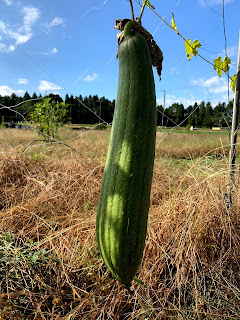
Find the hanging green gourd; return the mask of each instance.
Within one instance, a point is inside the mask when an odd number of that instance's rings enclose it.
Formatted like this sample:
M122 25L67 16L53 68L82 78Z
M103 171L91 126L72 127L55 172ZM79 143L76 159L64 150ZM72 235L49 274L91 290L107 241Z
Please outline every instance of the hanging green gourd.
M119 63L119 80L116 104L109 146L99 199L96 222L96 238L103 259L113 276L122 283L129 285L134 278L142 258L147 230L147 223L150 200L150 195L153 171L155 150L156 122L156 102L154 78L152 68L152 60L148 44L144 36L139 33L136 21L127 21L124 30L124 40L120 43L118 51Z

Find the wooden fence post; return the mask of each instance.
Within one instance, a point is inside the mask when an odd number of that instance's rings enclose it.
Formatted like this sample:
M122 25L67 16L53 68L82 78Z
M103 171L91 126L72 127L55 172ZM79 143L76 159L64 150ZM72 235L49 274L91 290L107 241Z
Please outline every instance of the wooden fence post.
M239 39L238 54L237 67L236 80L235 91L233 109L232 123L230 148L229 159L229 179L227 187L227 191L225 199L226 201L226 205L228 209L231 208L232 202L232 188L234 181L235 165L236 149L238 125L239 107L239 100L240 78L240 32L239 34Z

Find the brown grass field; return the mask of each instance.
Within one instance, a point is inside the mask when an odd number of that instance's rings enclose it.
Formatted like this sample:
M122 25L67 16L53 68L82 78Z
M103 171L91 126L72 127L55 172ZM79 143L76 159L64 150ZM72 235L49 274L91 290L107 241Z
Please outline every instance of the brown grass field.
M143 320L160 319L240 319L240 210L239 167L236 165L235 182L233 189L233 201L231 210L226 209L224 197L228 180L228 135L218 133L171 133L165 137L166 133L157 132L157 145L146 243L142 263L136 276L143 283L133 282L130 293L126 288L111 277L100 256L95 239L95 221L98 198L107 150L110 130L73 131L66 128L61 130L61 143L43 144L32 130L0 129L0 319L96 319L128 320L139 319Z

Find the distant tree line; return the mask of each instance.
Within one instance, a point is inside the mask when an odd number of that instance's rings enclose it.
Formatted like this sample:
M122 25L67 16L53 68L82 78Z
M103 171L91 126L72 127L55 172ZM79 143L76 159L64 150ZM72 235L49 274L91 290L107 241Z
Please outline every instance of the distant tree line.
M182 123L181 127L189 124L194 127L199 128L205 127L210 128L213 126L220 127L226 127L231 123L233 108L233 99L227 105L225 102L221 103L220 102L213 108L210 102L205 103L203 100L200 104L196 103L185 108L184 108L183 104L174 103L163 111L163 105L157 106L159 112L158 119L158 125L161 125L171 127Z
M233 104L233 100L228 103L220 103L213 108L210 102L205 103L203 100L200 104L196 103L185 108L184 108L183 104L175 103L168 107L164 110L162 105L157 106L158 111L157 125L160 126L172 127L181 123L184 127L188 124L194 127L207 127L218 126L223 127L230 123L231 123ZM51 101L59 102L59 103L64 101L68 106L68 116L65 121L75 124L92 124L100 122L98 116L107 123L111 123L113 118L115 104L115 100L111 101L103 97L99 98L98 95L90 95L83 98L81 95L77 97L66 95L64 100L57 94L49 94L47 97L51 98ZM34 93L31 97L27 91L22 98L13 93L11 96L0 96L0 119L4 119L5 122L24 122L24 117L27 121L30 119L29 115L34 109L36 103L43 97ZM12 108L3 108L3 106L10 107Z

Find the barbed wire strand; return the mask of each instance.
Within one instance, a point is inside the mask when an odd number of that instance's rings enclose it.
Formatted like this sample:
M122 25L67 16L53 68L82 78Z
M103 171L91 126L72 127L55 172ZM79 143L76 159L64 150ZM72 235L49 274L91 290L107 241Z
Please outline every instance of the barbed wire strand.
M91 11L95 10L99 10L102 9L107 2L109 0L105 0L101 6L99 7L95 7L97 6L92 7L84 13L81 17L82 18L80 18L66 22L67 21L63 21L62 20L61 25L66 25L74 23L79 22L84 19L84 17L88 15ZM48 30L44 36L44 37L51 31L53 27L57 27L53 25L48 29Z

